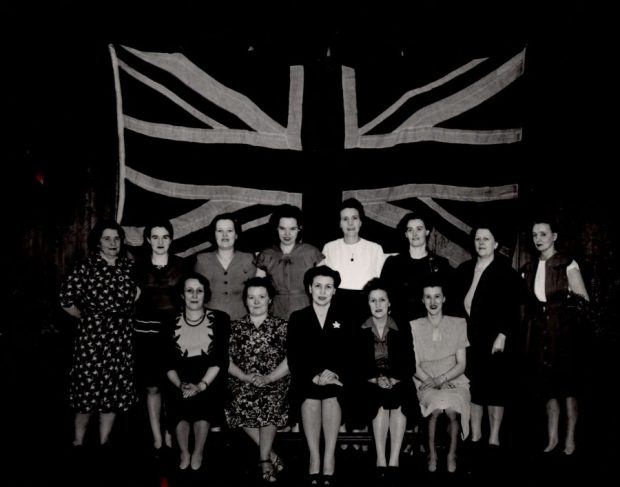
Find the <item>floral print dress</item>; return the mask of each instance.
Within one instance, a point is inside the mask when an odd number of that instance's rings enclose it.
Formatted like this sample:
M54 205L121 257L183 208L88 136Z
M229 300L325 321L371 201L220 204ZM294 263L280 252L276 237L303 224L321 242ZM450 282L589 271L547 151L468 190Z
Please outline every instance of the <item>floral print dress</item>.
M287 321L270 315L266 318L259 327L254 326L248 315L232 323L229 352L231 361L247 374L267 375L273 371L286 357ZM287 398L290 382L290 375L261 387L254 386L229 375L229 390L231 397L226 409L226 416L228 424L231 428L244 427L256 428L271 425L282 427L288 422L288 402Z

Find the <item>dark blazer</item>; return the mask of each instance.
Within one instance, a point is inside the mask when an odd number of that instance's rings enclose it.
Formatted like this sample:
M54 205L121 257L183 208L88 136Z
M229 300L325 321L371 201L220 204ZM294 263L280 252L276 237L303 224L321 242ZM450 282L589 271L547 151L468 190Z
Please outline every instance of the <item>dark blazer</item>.
M325 324L322 329L312 305L292 313L289 320L288 329L287 358L292 380L298 393L302 394L312 383L313 377L320 373L326 368L336 373L344 384L350 380L350 368L349 363L355 347L355 342L350 328L342 318L335 307L331 303L326 319Z

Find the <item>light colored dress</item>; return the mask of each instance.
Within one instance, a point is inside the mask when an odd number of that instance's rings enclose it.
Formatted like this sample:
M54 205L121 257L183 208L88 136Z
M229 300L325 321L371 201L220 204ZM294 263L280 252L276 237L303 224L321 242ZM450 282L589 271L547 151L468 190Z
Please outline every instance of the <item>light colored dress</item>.
M458 349L463 349L469 346L466 320L462 318L444 316L436 329L426 317L410 321L412 333L414 350L423 370L433 377L438 377L453 368L456 364L456 354ZM469 425L471 406L471 401L469 389L469 380L463 373L450 381L448 386L439 390L431 388L420 390L422 383L418 378L414 378L423 417L427 417L435 410L453 409L459 413L461 418L461 433L464 440L469 434Z

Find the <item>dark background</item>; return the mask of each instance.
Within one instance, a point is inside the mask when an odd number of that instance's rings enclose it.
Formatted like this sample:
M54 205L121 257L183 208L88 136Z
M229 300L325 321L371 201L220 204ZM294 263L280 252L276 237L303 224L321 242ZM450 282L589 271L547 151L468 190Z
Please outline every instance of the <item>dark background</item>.
M611 15L596 2L575 1L557 2L382 2L367 7L351 2L311 2L306 6L221 4L194 1L158 2L26 2L2 7L4 95L3 179L5 183L6 235L7 318L2 321L1 348L3 395L2 417L17 464L28 469L32 443L43 439L42 456L60 440L68 440L64 388L72 324L57 310L58 283L77 259L85 255L86 235L97 218L114 216L118 156L113 81L107 44L118 43L154 50L208 51L222 63L251 56L273 63L305 65L309 82L319 85L337 74L341 64L378 69L399 58L446 51L485 55L507 47L527 45L522 106L524 141L497 156L477 148L425 148L409 144L386 151L391 162L417 155L424 161L406 182L431 182L439 174L443 183L468 185L518 183L520 187L520 237L528 242L527 215L542 206L552 209L562 222L562 240L579 258L594 302L600 313L596 323L596 373L592 379L590 408L594 411L599 390L609 391L615 383L619 289L617 195L615 141L608 121L614 100L610 73L618 54L612 55ZM327 130L305 125L303 162L313 168L314 176L291 183L304 191L304 208L315 208L309 216L308 235L317 244L334 237L338 227L325 230L324 217L337 203L342 190L368 180L403 183L401 176L390 172L378 151L342 150L341 116ZM605 407L603 415L591 414L587 425L598 448L610 453L619 422ZM239 183L258 180L243 170L288 174L285 154L273 160L239 162ZM342 99L305 99L309 114L319 115ZM315 184L318 177L329 182L320 197ZM349 179L333 176L334 166Z

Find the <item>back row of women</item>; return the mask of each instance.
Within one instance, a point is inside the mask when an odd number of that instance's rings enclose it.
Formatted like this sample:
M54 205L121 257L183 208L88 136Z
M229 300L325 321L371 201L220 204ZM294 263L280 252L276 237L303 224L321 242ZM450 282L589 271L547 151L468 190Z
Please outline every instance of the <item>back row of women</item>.
M579 378L577 318L574 301L589 298L576 261L555 251L556 227L547 217L534 222L531 235L539 258L523 266L520 276L498 252L497 231L489 224L472 229L475 258L453 269L446 260L428 249L427 240L432 229L427 217L414 213L405 214L398 227L409 243L407 251L387 257L380 245L360 237L365 211L358 201L350 198L341 204L339 223L344 237L327 243L322 251L301 241L302 212L287 204L275 209L271 221L279 242L255 256L234 249L241 230L233 215L220 215L213 220L214 250L186 260L169 254L174 230L168 221L155 221L144 229L147 252L130 259L122 254L124 232L116 222L100 222L91 234L91 255L73 269L61 289L61 306L78 320L68 396L75 415L74 447L81 448L91 415L99 413L99 443L106 446L117 412L126 411L137 401L137 391L144 390L155 452L172 443L165 433L174 430L181 469L200 469L209 425L226 423L232 428L242 428L259 446L261 475L265 481L274 481L284 465L272 448L277 429L301 420L310 453L308 473L311 485L331 485L335 468L335 448L341 422L353 428L372 420L379 472L384 476L397 467L407 420L415 422L418 415L428 416L429 470L436 470L435 427L437 418L444 410L449 420L451 436L446 468L455 471L458 433L474 442L482 442L484 406L489 420L488 445L499 446L503 412L515 383L515 365L524 369L546 402L548 440L544 452L554 451L559 442L560 399L565 404L567 417L563 453L574 453ZM527 361L516 364L522 335ZM195 446L190 454L189 433L193 428ZM162 423L162 390L166 415ZM320 453L321 432L324 437L324 451ZM524 317L519 305L527 304Z

